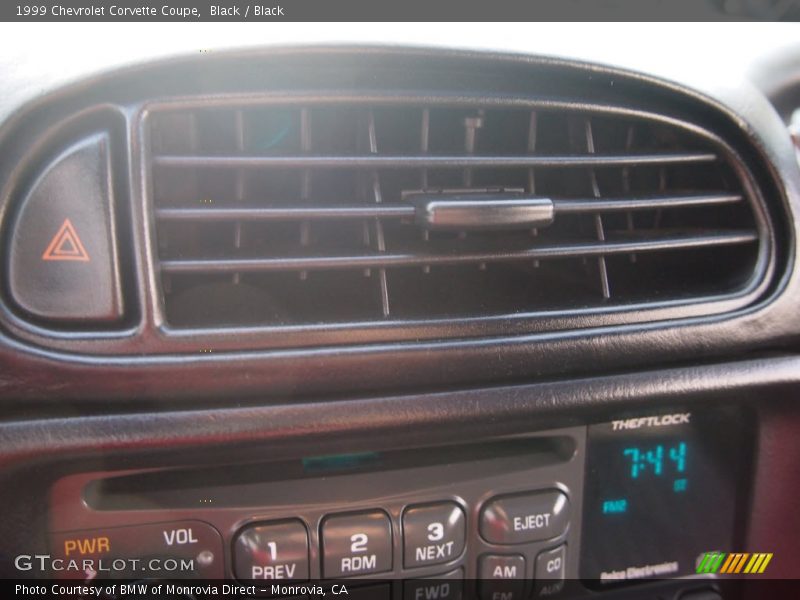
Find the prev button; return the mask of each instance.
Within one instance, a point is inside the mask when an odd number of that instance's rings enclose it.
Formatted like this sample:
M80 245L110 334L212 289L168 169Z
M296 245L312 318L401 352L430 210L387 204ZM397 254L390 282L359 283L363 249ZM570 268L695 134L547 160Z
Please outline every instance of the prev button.
M242 580L269 579L306 580L309 576L309 547L308 536L305 525L299 519L283 522L251 525L244 528L237 537L234 544L234 561L236 577Z
M499 544L518 544L554 538L564 532L569 518L569 500L563 492L554 490L549 491L505 496L494 498L484 506L481 516L480 528L482 537L490 543Z

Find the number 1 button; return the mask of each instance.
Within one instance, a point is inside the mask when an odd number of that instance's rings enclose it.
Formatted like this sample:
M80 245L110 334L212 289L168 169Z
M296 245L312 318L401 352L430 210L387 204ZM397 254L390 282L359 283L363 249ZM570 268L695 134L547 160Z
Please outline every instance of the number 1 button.
M289 520L284 522L248 525L239 533L234 543L234 562L236 577L241 580L275 579L298 580L306 580L309 576L309 549L308 536L305 525L300 520Z
M454 560L462 554L465 543L465 518L463 510L456 504L449 501L435 504L413 507L406 510L403 517L404 566L408 568L445 563Z

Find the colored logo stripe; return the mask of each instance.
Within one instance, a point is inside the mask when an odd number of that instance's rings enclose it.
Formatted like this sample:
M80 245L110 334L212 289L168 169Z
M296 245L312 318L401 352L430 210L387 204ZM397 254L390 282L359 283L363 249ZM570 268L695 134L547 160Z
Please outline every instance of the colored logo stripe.
M696 573L712 573L735 574L743 573L752 574L763 574L773 555L772 553L732 553L728 554L719 552L710 552L705 554L697 566Z
M719 567L726 555L726 553L712 552L710 553L706 553L703 559L697 567L697 573L716 573Z
M745 570L745 573L763 573L765 570L773 555L772 553L760 553L758 554L754 554L751 562Z
M743 553L738 555L738 558L734 565L732 564L728 573L740 573L744 566L747 559L748 559L749 555L748 553Z
M750 573L757 572L758 567L763 559L763 554L754 553L751 558L744 570L744 573Z
M734 553L729 554L727 559L724 563L721 568L721 573L727 573L730 568L732 563L733 563L737 560L739 555Z

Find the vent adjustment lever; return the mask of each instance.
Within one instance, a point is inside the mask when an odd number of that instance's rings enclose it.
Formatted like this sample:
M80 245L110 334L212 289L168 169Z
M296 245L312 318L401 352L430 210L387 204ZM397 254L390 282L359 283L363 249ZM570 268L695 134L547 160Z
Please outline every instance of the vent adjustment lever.
M522 229L547 226L553 222L554 214L554 205L552 200L547 198L505 193L490 193L437 192L406 195L406 200L415 205L415 220L421 226L429 230L442 229L472 230L487 229Z

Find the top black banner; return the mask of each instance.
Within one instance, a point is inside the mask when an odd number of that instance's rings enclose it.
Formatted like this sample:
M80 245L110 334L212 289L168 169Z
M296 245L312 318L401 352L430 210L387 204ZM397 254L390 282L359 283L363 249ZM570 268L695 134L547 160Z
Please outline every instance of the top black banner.
M4 21L37 22L259 22L282 21L423 21L427 22L526 21L728 21L732 20L793 21L800 20L800 0L220 0L216 2L206 0L13 0L0 4L0 19Z

